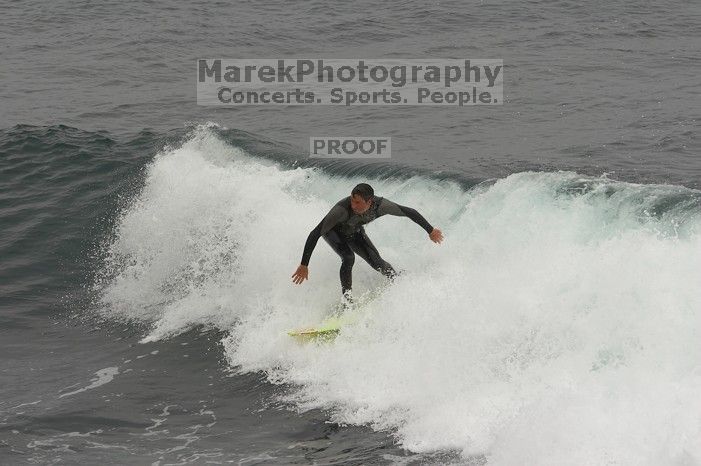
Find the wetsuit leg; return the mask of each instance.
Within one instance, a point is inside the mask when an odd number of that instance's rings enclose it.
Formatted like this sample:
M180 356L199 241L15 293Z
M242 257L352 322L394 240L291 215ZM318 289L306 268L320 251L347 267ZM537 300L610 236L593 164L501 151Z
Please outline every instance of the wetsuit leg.
M389 278L396 277L397 273L390 263L382 259L376 248L370 240L364 230L365 229L359 229L353 236L350 246L353 251L360 256L373 268Z
M355 255L349 244L347 239L336 231L332 229L328 233L324 235L324 239L341 258L340 277L342 292L344 295L352 289L352 268L354 264Z

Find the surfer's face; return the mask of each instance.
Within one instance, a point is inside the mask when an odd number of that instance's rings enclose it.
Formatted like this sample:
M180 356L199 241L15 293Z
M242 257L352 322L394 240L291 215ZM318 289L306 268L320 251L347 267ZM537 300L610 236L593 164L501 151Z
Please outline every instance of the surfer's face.
M363 199L360 195L351 195L351 207L354 213L361 214L367 211L370 207L372 203L372 199L367 201Z

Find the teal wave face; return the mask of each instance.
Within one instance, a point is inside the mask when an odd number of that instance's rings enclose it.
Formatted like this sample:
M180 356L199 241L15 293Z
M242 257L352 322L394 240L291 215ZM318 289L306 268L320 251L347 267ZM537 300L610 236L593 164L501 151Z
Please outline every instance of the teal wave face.
M62 125L44 127L19 125L0 132L0 217L3 223L3 237L0 243L0 255L3 259L3 267L0 273L0 290L8 299L8 311L17 317L25 312L53 312L61 296L74 292L91 279L91 275L99 262L92 257L104 237L108 235L122 205L141 189L141 170L152 157L160 138L152 133L144 132L129 140L119 141L104 132L90 132Z

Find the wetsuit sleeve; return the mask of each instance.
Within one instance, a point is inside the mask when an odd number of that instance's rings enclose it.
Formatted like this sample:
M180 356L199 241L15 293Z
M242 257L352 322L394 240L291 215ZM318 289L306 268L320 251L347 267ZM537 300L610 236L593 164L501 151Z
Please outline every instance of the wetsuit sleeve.
M324 218L309 234L305 244L301 262L301 265L308 266L311 255L320 237L329 231L340 222L344 220L347 215L346 209L336 204Z
M419 225L429 234L432 232L433 228L431 224L417 211L415 209L397 204L384 198L378 210L378 215L386 215L384 214L399 216L406 216Z

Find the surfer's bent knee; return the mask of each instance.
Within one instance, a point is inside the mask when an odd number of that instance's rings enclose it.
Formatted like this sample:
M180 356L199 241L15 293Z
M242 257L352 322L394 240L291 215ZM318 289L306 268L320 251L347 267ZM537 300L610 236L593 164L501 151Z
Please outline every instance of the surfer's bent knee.
M345 266L349 266L349 267L353 266L355 259L355 255L353 254L344 254L340 257L342 258L342 265Z

